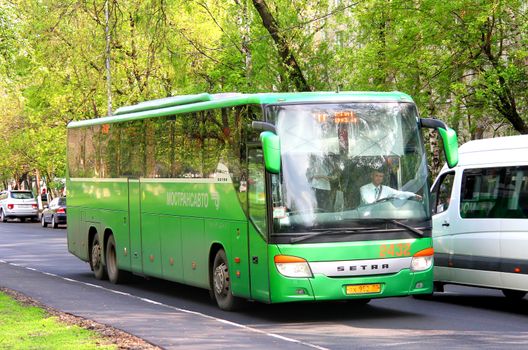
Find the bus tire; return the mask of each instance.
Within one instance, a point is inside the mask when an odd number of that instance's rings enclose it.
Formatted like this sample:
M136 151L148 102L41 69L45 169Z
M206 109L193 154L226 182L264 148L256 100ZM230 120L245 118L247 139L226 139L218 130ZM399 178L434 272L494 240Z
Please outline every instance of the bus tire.
M118 265L115 240L113 236L114 235L110 235L106 244L106 256L105 254L107 270L108 278L111 283L117 284L126 282L128 276L127 272L119 269Z
M220 249L216 254L211 272L212 276L212 288L214 295L214 297L220 309L227 311L233 311L239 308L242 304L242 300L234 296L231 289L231 280L229 274L229 268L227 258L224 250Z
M90 265L96 279L103 280L107 278L107 272L102 260L103 256L102 248L98 233L95 234L92 240L90 258Z
M502 292L506 298L513 300L520 300L524 298L528 292L516 290L503 289Z

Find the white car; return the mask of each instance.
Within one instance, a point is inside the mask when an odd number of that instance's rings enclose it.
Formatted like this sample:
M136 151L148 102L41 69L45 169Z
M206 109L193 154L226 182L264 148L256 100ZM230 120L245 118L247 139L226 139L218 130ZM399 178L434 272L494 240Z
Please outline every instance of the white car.
M38 207L36 198L31 191L8 190L0 193L0 221L5 223L8 219L17 218L22 222L26 219L38 220Z

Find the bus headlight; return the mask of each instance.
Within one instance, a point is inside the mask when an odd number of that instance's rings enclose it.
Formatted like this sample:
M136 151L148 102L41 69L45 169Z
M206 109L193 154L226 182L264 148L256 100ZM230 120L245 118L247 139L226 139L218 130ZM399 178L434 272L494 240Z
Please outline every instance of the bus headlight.
M313 277L311 270L307 261L301 258L293 256L281 255L276 255L274 259L275 264L280 274L287 277L294 277L298 278L301 277L308 278Z
M433 262L433 258L434 252L433 248L427 248L427 249L417 252L413 257L411 263L411 271L415 272L418 271L423 271L428 269L432 266Z

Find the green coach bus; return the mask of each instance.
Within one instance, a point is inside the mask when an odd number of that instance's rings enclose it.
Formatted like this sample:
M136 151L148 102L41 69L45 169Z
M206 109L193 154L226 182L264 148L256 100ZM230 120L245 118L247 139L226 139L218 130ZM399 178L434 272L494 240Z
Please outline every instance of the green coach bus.
M431 293L433 286L431 222L427 164L421 133L423 127L436 128L442 138L447 161L453 167L458 161L456 133L437 119L420 119L412 98L400 92L310 92L306 93L202 94L171 97L119 108L113 116L72 122L68 126L68 250L89 264L96 278L120 283L131 273L174 281L208 289L221 309L232 310L244 299L268 303L299 301L345 300L367 302L372 298ZM381 193L372 202L361 198L364 186L374 181L382 182Z

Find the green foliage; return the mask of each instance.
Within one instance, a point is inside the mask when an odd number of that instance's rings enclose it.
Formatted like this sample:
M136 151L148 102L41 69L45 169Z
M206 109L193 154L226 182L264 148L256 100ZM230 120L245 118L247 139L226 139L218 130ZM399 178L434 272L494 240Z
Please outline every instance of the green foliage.
M291 49L309 85L318 90L400 90L413 96L424 116L440 117L455 129L463 141L473 138L527 132L528 36L527 8L523 0L455 0L451 1L421 0L412 2L401 0L332 1L328 0L265 0L279 27L279 34ZM70 121L107 115L107 88L105 20L105 0L62 2L47 0L15 0L0 5L0 131L5 152L0 160L0 180L4 181L38 171L49 179L65 176L65 159L66 125ZM110 63L112 104L114 108L146 100L189 93L285 91L294 89L276 47L251 0L148 1L108 0L110 32Z

